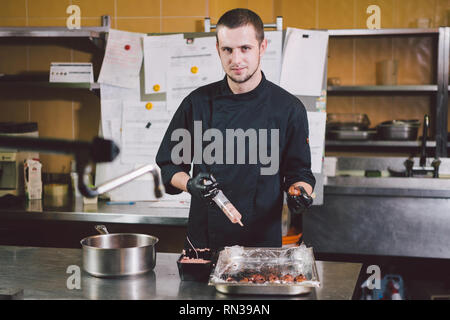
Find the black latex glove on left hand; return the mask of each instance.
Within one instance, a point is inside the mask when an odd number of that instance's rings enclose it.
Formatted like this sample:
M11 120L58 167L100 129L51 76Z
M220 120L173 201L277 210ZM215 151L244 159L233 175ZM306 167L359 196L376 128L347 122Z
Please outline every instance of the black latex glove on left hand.
M310 196L308 194L303 187L298 186L294 187L291 186L287 194L287 204L289 209L291 213L295 214L299 214L304 213L307 209L311 207L314 199Z

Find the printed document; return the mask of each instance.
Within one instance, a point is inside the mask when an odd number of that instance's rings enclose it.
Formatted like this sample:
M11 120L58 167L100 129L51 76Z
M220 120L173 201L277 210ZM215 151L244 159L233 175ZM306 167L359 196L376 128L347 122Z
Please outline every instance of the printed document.
M328 31L315 31L292 28L287 28L282 63L280 81L280 86L295 95L312 96L320 96L323 83L325 68L325 64L327 57L328 37Z
M194 38L192 44L185 40L183 44L175 47L170 47L169 54L169 60L167 86L167 107L169 111L176 110L187 95L198 87L221 80L224 75L220 60L217 53L216 46L216 37L204 37L202 38Z
M144 34L123 31L111 29L109 31L105 54L102 65L99 77L98 82L126 88L134 88L140 85L139 74L143 59L142 38Z
M148 102L135 101L124 101L122 116L122 143L121 162L124 164L140 164L155 163L156 155L160 144L169 124L170 119L165 107L165 102L157 101L152 101L152 107L150 110L145 107Z
M167 92L167 75L169 60L169 47L182 45L185 42L183 34L177 34L175 35L149 36L144 37L143 43L144 51L144 61L145 83L145 93L148 94Z
M322 160L324 152L325 138L326 114L325 112L309 112L308 110L307 114L309 127L309 142L311 153L311 169L313 173L321 173L322 169Z
M282 53L282 31L265 31L264 33L268 43L266 51L261 60L261 68L265 75L266 79L278 85L280 80L281 61Z

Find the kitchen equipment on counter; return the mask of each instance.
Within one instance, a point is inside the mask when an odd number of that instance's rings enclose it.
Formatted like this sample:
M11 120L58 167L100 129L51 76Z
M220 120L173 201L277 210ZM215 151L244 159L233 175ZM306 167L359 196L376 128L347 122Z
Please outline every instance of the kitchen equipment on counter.
M142 274L152 270L155 266L156 262L156 250L155 246L160 239L150 235L130 233L115 233L109 234L104 225L99 225L95 227L101 234L88 237L81 240L83 255L83 267L85 271L94 276L99 277L107 277L128 276Z
M418 130L421 124L419 120L392 120L390 121L384 121L376 126L378 139L383 140L417 140Z
M3 149L0 144L0 196L8 194L19 196L24 194L24 169L23 162L28 158L39 158L39 154L36 152L28 152L18 147L13 149ZM38 125L34 122L27 123L5 122L0 122L0 136L7 137L21 137L23 136L38 137Z
M50 183L52 184L44 184L44 202L45 206L52 207L64 207L68 205L69 201L69 193L68 191L69 189L67 184Z
M370 121L367 115L363 114L343 113L344 114L329 113L327 116L326 131L327 139L332 140L369 140L375 138L376 133L375 130L369 130Z
M283 295L292 295L305 294L311 292L313 287L319 287L320 283L312 248L308 248L304 245L290 248L253 248L236 246L230 247L226 247L220 253L214 270L211 274L210 279L208 284L215 287L217 291L227 294L260 294Z
M15 137L8 137L0 135L0 147L10 149L18 148L22 150L27 150L67 154L72 154L75 158L78 181L78 188L83 196L93 198L116 188L147 173L151 173L154 180L154 193L157 198L163 197L164 189L160 182L160 177L155 165L151 164L144 165L141 167L104 183L97 187L91 188L86 180L90 173L91 163L111 162L116 158L120 151L117 145L111 140L95 137L92 142L76 140L41 138Z
M28 200L35 200L42 199L42 165L39 160L35 159L26 159L24 162L24 184L25 198Z
M90 189L85 182L85 177L90 167L89 163L111 162L116 158L120 151L116 144L111 140L104 139L98 137L94 138L92 142L76 140L47 138L25 137L0 135L0 148L10 150L21 150L45 152L65 154L70 154L74 155L76 162L76 167L78 175L78 186L81 193L88 197L96 197L99 193L99 188L103 192L107 192L117 186L117 181L108 182L95 189ZM122 184L130 181L119 178ZM155 182L155 188L159 187L159 183Z

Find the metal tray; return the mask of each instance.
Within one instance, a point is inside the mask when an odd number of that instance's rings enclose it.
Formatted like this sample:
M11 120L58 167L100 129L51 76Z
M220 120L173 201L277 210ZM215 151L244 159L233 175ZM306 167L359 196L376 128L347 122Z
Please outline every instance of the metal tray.
M210 277L208 285L215 286L216 290L224 294L267 295L297 295L310 293L314 287L319 287L320 283L312 248L307 248L304 246L289 248L269 248L229 247L220 252L216 266ZM307 277L306 281L298 283L274 283L266 282L261 284L253 283L228 282L222 279L224 274L223 270L232 267L235 273L237 273L247 270L254 270L258 273L255 266L264 267L272 267L287 270L292 267L293 269L300 270ZM230 254L227 250L228 248L242 248L243 254ZM253 257L251 253L256 253Z
M371 140L375 138L376 136L376 131L374 130L357 131L349 130L329 130L327 133L327 138L331 140Z

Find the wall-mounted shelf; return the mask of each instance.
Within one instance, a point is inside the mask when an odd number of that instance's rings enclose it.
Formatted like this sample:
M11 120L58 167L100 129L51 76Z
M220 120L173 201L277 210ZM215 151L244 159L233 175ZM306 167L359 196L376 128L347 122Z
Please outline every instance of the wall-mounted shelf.
M363 85L361 86L328 86L327 91L331 93L342 93L349 92L347 93L368 92L425 92L423 93L430 92L438 92L438 85Z
M421 147L422 144L421 141L392 141L382 140L360 141L348 141L328 140L325 141L326 146L345 147L403 147L407 148L416 147ZM426 145L428 149L436 147L436 141L427 141Z
M0 88L9 87L26 87L47 88L51 88L74 89L87 89L92 91L100 89L100 83L58 83L42 81L0 81Z
M90 38L101 38L103 34L109 31L109 26L103 26L101 27L94 27L75 29L71 30L67 28L59 27L4 27L0 28L0 37L67 37Z
M333 30L333 29L328 30L329 35L330 37L343 36L384 36L389 35L393 36L412 35L420 35L439 34L439 28L430 28L426 29L414 28L399 28L395 29L337 29Z
M85 27L78 29L70 29L63 27L0 27L0 38L58 38L62 39L67 38L87 38L97 46L103 49L105 48L106 35L109 31L110 27L110 16L101 16L102 27ZM87 89L99 95L100 83L56 83L48 81L48 75L44 74L4 75L0 74L0 89L13 87L20 88L43 88L82 89Z
M450 56L450 27L438 27L440 28L418 29L411 28L397 29L378 29L374 30L364 29L344 29L328 30L329 36L334 37L399 37L404 36L415 37L422 36L434 38L437 44L436 65L436 84L416 85L406 85L384 86L377 85L335 86L328 86L327 91L328 95L358 95L362 94L373 95L380 95L384 94L388 95L403 94L413 95L422 94L432 95L436 99L432 99L434 106L431 117L434 121L435 127L435 137L436 141L428 143L427 147L434 148L436 156L441 157L447 157L448 151L447 135L448 129L447 116L448 118L448 95L450 88L448 84ZM413 141L407 142L383 141L327 141L325 145L335 150L346 149L350 147L369 149L410 148L419 147L421 143Z

